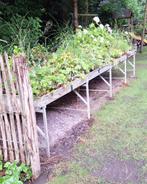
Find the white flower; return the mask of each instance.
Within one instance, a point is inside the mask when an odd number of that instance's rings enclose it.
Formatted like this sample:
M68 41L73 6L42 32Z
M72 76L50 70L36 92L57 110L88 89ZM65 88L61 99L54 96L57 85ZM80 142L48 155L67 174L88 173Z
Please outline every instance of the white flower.
M97 42L97 39L95 38L92 40L95 42Z
M85 29L83 29L83 33L86 34L89 32Z
M112 30L109 24L106 24L105 27L110 34L112 34Z
M109 26L107 29L110 34L112 34L112 30Z
M106 29L107 28L111 26L108 24L105 25Z
M104 25L102 24L101 24L98 26L102 29L104 29Z
M82 26L80 25L77 26L79 27L77 28L82 29Z
M125 34L128 35L128 33L129 32L125 31Z
M95 17L94 16L93 21L97 24L97 26L100 21L99 17Z

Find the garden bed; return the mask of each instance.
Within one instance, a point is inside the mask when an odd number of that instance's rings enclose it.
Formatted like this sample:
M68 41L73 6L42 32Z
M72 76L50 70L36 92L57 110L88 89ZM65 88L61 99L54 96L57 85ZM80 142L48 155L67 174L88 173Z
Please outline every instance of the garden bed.
M100 68L96 69L85 76L85 79L77 79L73 81L67 85L64 86L57 89L50 93L46 95L44 95L41 97L39 97L35 98L34 103L34 104L36 111L43 107L48 105L58 99L71 92L75 89L76 89L86 83L86 81L89 81L103 73L107 71L111 68L112 68L112 65L107 65L107 66Z
M36 112L38 112L42 113L43 117L43 126L45 127L40 129L38 126L38 130L40 133L44 138L47 145L47 149L46 150L48 155L50 156L50 142L51 144L50 136L50 132L48 129L48 120L46 108L47 106L48 105L64 96L69 93L73 91L79 98L83 101L87 108L87 111L88 119L90 119L90 99L89 92L90 90L89 85L89 81L99 76L109 87L109 90L100 90L100 91L108 91L110 92L110 97L112 97L112 68L124 62L125 64L125 70L124 72L121 68L120 71L124 74L125 78L125 84L126 82L127 71L126 62L128 58L128 57L135 56L135 49L134 51L130 51L126 53L126 54L115 60L114 60L113 64L100 68L96 69L85 76L85 79L77 79L67 85L68 86L58 88L58 89L53 91L53 92L43 96L37 98L34 103ZM86 86L86 99L81 96L81 95L76 89L85 84L88 85L88 89ZM100 75L108 71L109 71L109 82L108 82ZM85 111L82 109L78 109L78 111ZM71 101L70 96L69 98L70 100L68 101ZM98 89L94 91L99 91ZM52 120L49 117L50 121ZM70 109L71 108L67 109L70 110Z
M51 92L40 97L35 97L34 100L34 104L36 112L39 112L42 107L45 107L58 99L69 93L86 83L86 82L91 80L100 75L104 73L110 69L114 66L120 63L125 61L129 57L133 56L134 55L136 51L135 50L131 50L126 53L119 58L118 59L114 59L113 63L109 65L103 66L105 67L98 68L86 75L84 79L76 79L68 84L61 87Z
M51 155L52 157L48 160L44 151L43 156L41 153L41 161L43 162L42 167L43 174L34 184L40 184L47 179L52 172L52 170L57 163L66 159L72 158L71 157L72 148L77 142L83 144L85 140L81 138L81 135L87 131L94 123L93 119L93 115L91 120L87 121L87 117L86 117L85 113L78 111L78 109L83 109L84 105L77 100L74 94L71 93L56 101L48 107L47 111L48 125L48 130L50 134ZM107 94L108 93L103 92L97 93L99 92L91 92L90 96L92 115L95 111L99 111L104 106L108 103L114 102L114 98L110 99ZM123 83L123 77L122 80L113 80L114 91L113 92L115 96L121 89L125 89L127 87ZM90 86L94 89L104 88L105 84L101 81L99 77L94 79L90 82ZM38 113L37 118L38 126L42 127L43 123L42 118ZM45 142L40 136L40 146L43 150L46 148ZM115 70L112 75L116 77L118 76L121 77L121 73ZM77 108L77 111L72 111L66 110L70 108ZM133 80L129 78L128 83L129 83ZM58 107L55 109L51 107ZM70 99L70 103L69 100L67 100Z
M69 156L69 151L68 154L67 161L63 161L55 167L55 171L53 173L49 169L49 183L61 183L61 181L67 181L67 183L91 183L91 181L96 184L98 180L102 183L146 183L146 156L145 152L146 142L144 141L146 134L145 135L146 123L146 95L146 84L143 77L147 74L145 64L141 66L139 62L143 62L141 55L141 59L138 61L139 67L137 73L137 80L132 81L126 89L125 85L123 90L119 91L115 100L111 101L103 108L95 113L95 119L93 123L93 126L90 131L83 136L79 136L78 143L70 152L72 155ZM81 175L77 172L77 168L81 171ZM66 155L64 152L65 149L63 148L63 156ZM75 133L77 133L77 128L74 132ZM66 140L69 141L69 136Z

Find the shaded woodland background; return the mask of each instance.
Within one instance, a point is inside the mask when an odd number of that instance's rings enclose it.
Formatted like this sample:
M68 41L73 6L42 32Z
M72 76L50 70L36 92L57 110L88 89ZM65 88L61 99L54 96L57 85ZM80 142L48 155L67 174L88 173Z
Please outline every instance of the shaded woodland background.
M68 28L73 26L73 15L74 9L73 5L76 1L77 5L77 9L78 13L87 14L94 14L98 15L103 23L109 23L114 28L116 21L115 23L113 16L114 12L119 15L123 14L124 10L126 9L132 12L134 18L134 22L138 22L143 20L144 14L144 10L145 0L95 0L58 0L0 0L0 51L5 50L9 50L11 53L15 45L20 47L24 47L29 44L29 47L32 48L38 41L45 44L52 45L53 39L59 36L63 29ZM126 24L126 20L121 19L116 22L120 26ZM140 26L139 29L143 29ZM15 37L17 33L17 38Z

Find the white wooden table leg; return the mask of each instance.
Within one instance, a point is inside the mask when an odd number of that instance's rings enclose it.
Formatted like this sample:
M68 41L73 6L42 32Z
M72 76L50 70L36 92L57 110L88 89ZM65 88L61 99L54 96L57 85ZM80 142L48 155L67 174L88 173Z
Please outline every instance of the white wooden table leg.
M127 84L127 60L125 60L124 63L124 83Z
M136 75L136 57L134 53L133 58L133 66L134 64L133 71L133 77L137 76Z
M109 86L110 90L110 97L111 99L113 95L112 90L112 67L109 71L109 80L110 88Z
M47 153L50 158L50 147L49 134L48 125L47 120L46 107L43 107L42 111L43 109L43 120L45 133L46 137L47 149Z
M89 81L87 81L86 84L86 90L87 104L87 111L88 119L90 119L90 103L89 90Z

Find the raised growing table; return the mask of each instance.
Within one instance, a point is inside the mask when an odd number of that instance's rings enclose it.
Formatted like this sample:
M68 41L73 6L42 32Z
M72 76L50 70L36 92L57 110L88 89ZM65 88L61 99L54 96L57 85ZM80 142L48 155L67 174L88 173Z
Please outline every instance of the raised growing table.
M50 93L42 96L41 97L37 97L34 99L34 103L35 111L43 114L44 132L38 127L38 131L43 137L46 141L47 145L47 153L50 157L50 147L49 136L47 120L46 107L53 102L71 92L74 92L81 100L86 106L87 108L87 115L89 120L90 118L90 106L89 91L92 89L89 89L89 81L99 76L106 84L109 88L108 90L100 90L103 91L109 91L109 94L111 98L112 96L112 68L118 66L118 68L124 75L124 82L127 83L127 62L132 68L134 78L135 76L135 60L136 50L133 50L126 53L126 54L115 60L114 60L113 64L111 64L101 67L103 68L98 68L86 75L84 79L78 79L78 78L66 85L57 89ZM85 86L86 92L86 99L79 93L77 89L82 86ZM109 72L109 75L108 80L107 80L101 75L105 73L105 72ZM120 66L119 68L119 64L124 64L124 68L123 70ZM134 58L132 62L130 58Z

